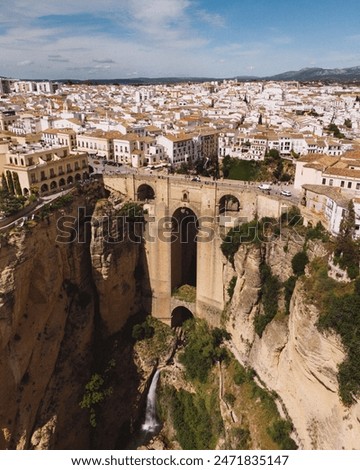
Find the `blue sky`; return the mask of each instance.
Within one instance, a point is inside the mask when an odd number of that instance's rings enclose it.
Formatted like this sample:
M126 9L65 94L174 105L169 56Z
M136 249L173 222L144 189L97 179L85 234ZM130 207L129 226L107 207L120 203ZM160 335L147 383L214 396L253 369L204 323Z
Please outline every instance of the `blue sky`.
M240 75L252 75L263 76L306 67L348 67L360 65L360 2L356 0L287 0L102 0L56 0L37 0L29 4L28 0L3 1L0 10L0 75L25 78L114 78L176 76L230 77Z

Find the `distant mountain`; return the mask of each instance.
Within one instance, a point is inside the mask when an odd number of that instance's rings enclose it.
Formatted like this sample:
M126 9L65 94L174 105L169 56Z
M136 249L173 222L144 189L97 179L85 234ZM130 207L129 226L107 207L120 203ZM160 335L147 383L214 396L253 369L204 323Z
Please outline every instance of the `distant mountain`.
M271 76L261 77L249 75L250 76L244 76L230 77L226 79L236 79L241 82L250 81L298 81L302 82L317 81L348 82L356 81L360 83L360 66L354 66L356 67L344 68L327 69L315 67L311 68L306 68L296 71L289 71ZM214 81L221 81L225 78L197 77L190 77L164 77L150 78L146 77L126 78L102 79L94 79L82 80L69 78L54 80L63 83L72 83L76 84L87 83L96 85L101 84L146 85L157 84L173 84L190 82L191 83L200 83ZM41 81L40 79L31 81Z
M87 80L67 79L59 79L54 81L65 83L70 82L78 84L79 83L90 83L96 85L106 84L139 85L164 84L172 84L189 82L194 83L200 83L212 81L220 79L205 77L159 77L155 78L141 77L131 78L125 79L121 78L109 79L91 79Z
M264 80L287 80L302 81L320 81L324 80L329 81L339 81L337 82L360 80L360 65L355 67L345 68L326 69L314 67L315 68L304 68L298 71L290 71L268 77L263 77Z
M252 76L239 76L227 79L236 79L241 82L261 80L262 81L298 81L302 82L313 81L330 81L339 82L360 81L360 66L348 68L322 69L324 68L304 68L298 71L290 71L271 76L264 77ZM205 77L162 77L156 78L138 77L140 78L120 79L106 79L88 80L93 84L124 84L135 85L158 84L172 84L188 82L195 83L200 83L212 81L220 81L224 79ZM85 83L88 81L73 80L74 83ZM63 82L67 80L58 80Z

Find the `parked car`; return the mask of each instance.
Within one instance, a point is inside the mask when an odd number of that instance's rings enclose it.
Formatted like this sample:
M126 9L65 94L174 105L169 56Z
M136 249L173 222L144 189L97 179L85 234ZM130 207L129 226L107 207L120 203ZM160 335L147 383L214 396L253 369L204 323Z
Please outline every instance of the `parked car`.
M289 197L292 195L290 191L284 190L282 190L281 189L280 194L284 196Z
M262 190L267 190L267 191L271 190L271 186L268 184L263 183L259 185L258 188Z

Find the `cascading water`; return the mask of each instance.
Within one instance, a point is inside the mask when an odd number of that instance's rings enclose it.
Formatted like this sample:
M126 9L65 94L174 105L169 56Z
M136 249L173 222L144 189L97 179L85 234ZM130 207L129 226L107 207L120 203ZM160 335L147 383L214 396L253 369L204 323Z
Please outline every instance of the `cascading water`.
M160 373L160 370L157 370L154 375L150 386L147 398L146 410L145 417L145 421L142 426L142 430L148 433L154 434L159 430L160 424L157 419L156 412L156 390L159 377Z

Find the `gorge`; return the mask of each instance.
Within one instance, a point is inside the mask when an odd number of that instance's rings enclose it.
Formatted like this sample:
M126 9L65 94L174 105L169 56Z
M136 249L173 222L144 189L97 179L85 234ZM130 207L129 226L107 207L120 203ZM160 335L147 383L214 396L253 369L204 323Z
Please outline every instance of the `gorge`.
M151 381L157 374L160 411L163 423L160 439L149 444L167 448L181 448L173 404L181 408L186 403L204 417L211 406L216 410L216 421L209 421L213 433L209 438L214 448L280 446L266 434L267 423L252 421L243 407L265 405L274 412L274 424L282 420L292 424L287 431L300 449L357 449L360 433L360 406L358 400L346 407L340 400L337 369L347 356L339 335L317 327L320 311L316 301L317 293L310 288L316 263L323 263L328 257L327 244L317 239L305 241L309 263L304 274L297 277L287 299L284 284L294 275L292 264L295 255L304 250L305 228L282 227L281 237L272 228L260 242L240 244L231 257L224 256L221 238L214 238L203 248L199 242L187 249L158 236L151 220L175 214L181 226L182 209L208 217L225 234L239 217L280 218L284 207L278 200L255 192L178 182L169 189L167 180L150 179L145 188L142 181L109 178L104 182L76 188L64 206L50 207L24 225L1 234L0 339L0 449L124 449L143 423ZM204 381L188 380L185 355L191 338L184 321L194 316L200 324L192 329L214 346L214 359ZM275 315L265 324L262 319L266 314L266 285L271 285L273 276L277 278L278 290ZM65 217L71 217L77 227L76 238L59 242L59 226L66 235L66 226L58 223ZM203 233L203 218L198 227L192 218L186 234ZM228 334L219 339L212 334L219 330ZM274 410L265 392L269 394L276 405ZM231 377L244 376L236 385ZM160 365L164 370L159 377L156 370ZM249 390L249 402L242 401ZM227 350L228 362L221 355ZM172 227L167 237L175 236Z

